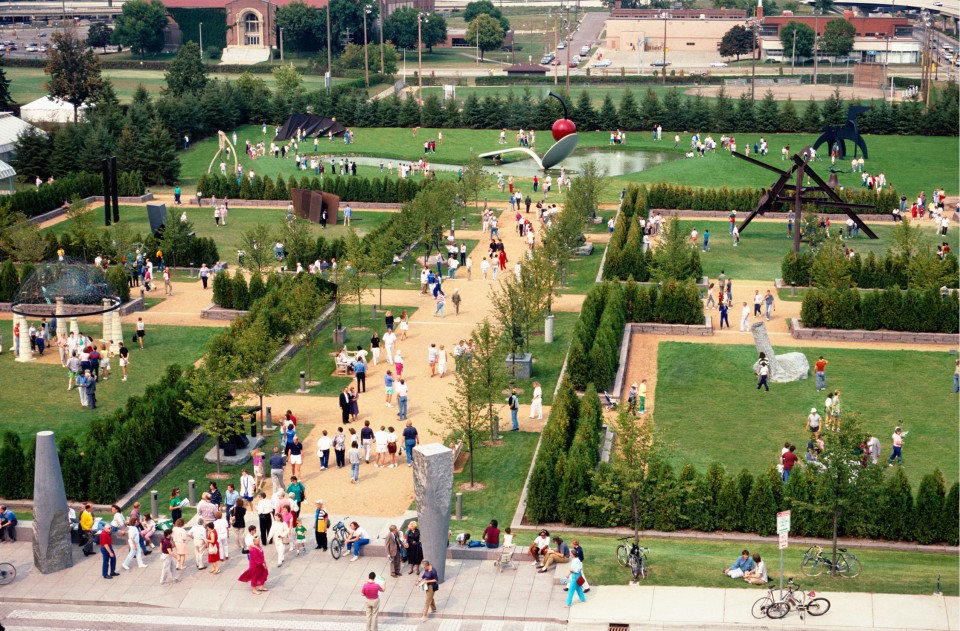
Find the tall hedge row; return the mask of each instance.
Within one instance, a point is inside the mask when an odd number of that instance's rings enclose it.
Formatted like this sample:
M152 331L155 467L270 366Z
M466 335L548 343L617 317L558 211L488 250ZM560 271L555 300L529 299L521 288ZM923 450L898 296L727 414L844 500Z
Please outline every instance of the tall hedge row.
M925 291L908 290L904 291L892 288L883 291L859 292L851 289L837 290L811 289L804 297L801 310L801 319L805 327L820 328L880 330L939 333L957 333L960 304L957 292L952 292L943 297L935 287Z
M322 178L308 174L300 176L290 175L286 180L278 176L276 182L269 176L255 175L252 183L246 175L238 182L236 178L222 176L218 173L201 175L196 188L208 197L260 200L291 200L291 189L298 188L328 192L339 196L341 201L360 202L401 203L411 200L428 180L399 179L387 177L381 179L349 176L327 175Z
M910 260L889 252L878 258L874 252L869 252L865 258L858 253L845 261L849 269L851 286L863 289L882 289L891 287L907 289L910 284ZM789 285L804 286L812 284L815 255L808 251L804 251L798 256L791 252L784 256L781 266L781 275L785 284ZM923 274L943 279L948 287L957 288L960 283L960 276L957 257L951 252L942 259L931 260L928 264L939 270L934 273L925 269Z

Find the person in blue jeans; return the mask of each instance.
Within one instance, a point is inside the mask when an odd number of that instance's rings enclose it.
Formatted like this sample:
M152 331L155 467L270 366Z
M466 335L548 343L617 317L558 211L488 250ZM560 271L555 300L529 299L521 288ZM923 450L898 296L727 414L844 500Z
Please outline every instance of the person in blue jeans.
M955 365L955 371L953 377L953 392L956 393L960 392L960 360L956 360Z
M398 406L398 419L403 421L407 420L408 404L408 388L405 383L405 379L400 378L395 387L395 393L397 394Z
M728 316L728 312L729 308L725 302L721 301L719 305L719 311L720 317L719 328L722 329L725 323L728 330L730 327Z
M585 595L582 586L576 582L583 576L583 568L582 563L577 556L571 556L570 563L570 569L568 575L570 581L567 595L566 606L571 607L573 597L576 592L581 602L585 602Z
M350 561L356 561L360 555L360 550L362 546L369 544L370 540L367 531L354 521L350 523L349 535L344 541L348 550L352 552L353 557Z
M512 430L515 431L519 429L518 422L518 418L519 400L516 393L516 389L511 389L511 393L508 399L508 406L511 414Z
M115 576L120 576L116 571L116 555L113 546L112 536L109 528L104 528L99 535L99 541L102 558L102 577L106 579L111 579Z
M418 432L410 420L407 420L402 435L403 435L408 467L412 466L413 458L413 449L419 442Z

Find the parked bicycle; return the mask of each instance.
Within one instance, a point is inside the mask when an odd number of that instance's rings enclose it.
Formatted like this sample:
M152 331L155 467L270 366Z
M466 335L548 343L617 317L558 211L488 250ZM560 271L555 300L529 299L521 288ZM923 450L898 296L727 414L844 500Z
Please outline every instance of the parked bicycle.
M767 584L767 595L757 600L754 604L751 611L754 618L759 619L768 617L768 611L771 606L782 598L782 592L776 596L773 594L777 584L776 581L769 581Z
M16 569L11 563L0 563L0 585L5 585L13 581L16 576Z
M348 532L344 522L348 517L345 518L337 522L332 528L332 537L329 543L331 553L334 559L339 559L343 550Z
M810 546L804 553L801 563L801 570L806 576L815 577L826 571L832 573L836 570L836 574L844 578L854 578L860 575L862 568L861 562L857 559L856 555L848 552L846 548L839 548L835 565L829 554L825 555L822 545Z
M647 572L646 561L649 552L649 548L639 546L637 540L628 537L618 539L625 543L618 545L616 551L617 560L621 567L630 567L634 582L638 581L641 578L645 578ZM625 544L629 541L629 547Z
M766 609L767 616L772 619L782 619L794 609L800 614L801 620L805 618L805 613L815 616L819 616L828 612L831 605L830 601L822 597L816 597L816 591L805 592L790 578L788 582L787 591L775 602Z

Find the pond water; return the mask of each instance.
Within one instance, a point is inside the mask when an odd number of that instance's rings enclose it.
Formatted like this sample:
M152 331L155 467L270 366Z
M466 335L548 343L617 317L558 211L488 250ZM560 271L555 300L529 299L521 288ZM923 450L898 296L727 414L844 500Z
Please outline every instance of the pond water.
M682 157L681 153L647 151L632 149L601 149L594 147L583 147L575 150L573 154L561 163L568 173L576 174L588 160L595 160L606 172L609 177L639 172ZM531 177L539 171L536 164L531 157L494 166L490 161L486 171L493 173L501 172L505 175ZM380 158L368 156L357 156L349 158L359 165L377 166L382 162ZM431 168L446 171L456 171L460 165L431 162ZM400 161L383 159L384 164L391 164L395 167ZM559 172L559 166L548 171L555 175ZM329 157L325 157L324 161L329 165ZM511 154L514 158L523 154Z

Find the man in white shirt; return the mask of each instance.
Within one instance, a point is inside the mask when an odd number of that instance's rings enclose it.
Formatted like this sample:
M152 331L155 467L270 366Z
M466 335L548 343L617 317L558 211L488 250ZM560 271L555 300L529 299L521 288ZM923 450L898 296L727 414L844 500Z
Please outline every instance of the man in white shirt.
M532 419L536 417L539 421L543 419L542 396L542 389L540 383L536 381L533 381L533 397L530 410L529 418Z
M385 347L388 363L393 364L393 357L395 345L397 338L392 329L388 329L381 339Z
M376 448L376 465L378 468L387 466L387 445L389 434L386 430L385 426L381 425L380 429L375 432L374 437Z
M224 560L229 559L229 526L226 517L219 511L216 513L217 517L214 522L214 528L217 534L220 546L221 558Z
M531 544L528 550L529 553L533 559L532 565L536 566L538 563L539 556L544 555L549 551L550 539L548 531L544 530L541 530L538 536Z
M255 480L253 476L250 476L245 468L241 473L240 482L240 495L244 500L246 502L251 505L253 501L255 492Z
M207 537L204 519L199 518L194 526L190 530L190 534L193 539L195 554L195 562L198 569L201 570L206 568L206 557Z
M257 505L258 520L261 540L261 545L266 545L269 532L272 522L273 504L262 490ZM249 548L249 543L247 547Z
M741 313L740 330L742 332L748 332L750 325L749 318L750 320L750 308L747 302L743 302Z
M330 450L332 447L332 439L327 434L326 430L324 430L322 435L318 442L318 456L320 460L320 470L326 470L328 465Z
M768 581L768 576L766 567L759 554L756 553L752 556L755 563L755 568L745 573L744 578L745 582L757 585L765 585Z

